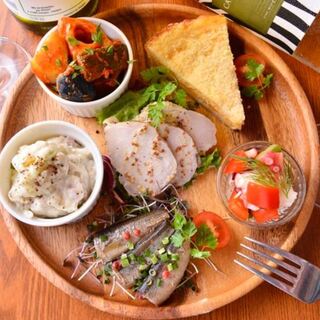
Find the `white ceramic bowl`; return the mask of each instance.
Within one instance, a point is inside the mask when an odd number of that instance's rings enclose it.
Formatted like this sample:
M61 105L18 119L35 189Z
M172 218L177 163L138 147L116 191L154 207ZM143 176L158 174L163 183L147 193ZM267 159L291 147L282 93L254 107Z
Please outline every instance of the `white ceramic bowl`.
M129 62L127 70L122 81L118 87L113 91L109 94L102 98L93 101L85 102L77 102L71 101L64 99L49 89L46 84L41 81L38 77L36 77L40 85L46 93L58 103L66 110L71 113L78 116L85 117L95 117L97 112L104 107L109 105L121 96L127 89L132 72L133 64ZM122 31L114 25L104 20L95 18L84 17L83 19L87 20L97 25L101 25L102 30L106 33L106 35L112 39L118 39L127 46L129 60L133 61L133 55L131 46L129 41ZM48 37L51 33L57 30L57 26L53 28L43 36L36 49L36 51L40 50Z
M11 138L0 153L0 168L1 172L0 187L0 201L6 211L19 220L30 225L50 227L65 224L76 221L90 212L95 205L100 195L103 179L103 164L102 157L95 143L86 132L74 125L63 121L45 121L35 123L21 130ZM10 178L10 169L11 161L17 152L20 146L33 143L39 140L43 140L55 136L63 135L68 136L74 139L89 150L92 154L94 160L96 171L96 179L92 193L84 204L76 211L65 216L54 218L27 217L14 203L9 200L8 193L11 185Z

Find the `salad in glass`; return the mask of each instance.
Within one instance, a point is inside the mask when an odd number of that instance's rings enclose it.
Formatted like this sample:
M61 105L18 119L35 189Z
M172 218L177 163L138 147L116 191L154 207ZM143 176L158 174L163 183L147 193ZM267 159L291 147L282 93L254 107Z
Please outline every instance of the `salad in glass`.
M272 226L285 223L293 218L299 211L302 205L306 189L304 176L298 164L292 156L279 145L266 142L257 141L248 143L231 150L224 160L219 170L218 177L218 190L224 203L232 217L239 221L250 225L263 226Z

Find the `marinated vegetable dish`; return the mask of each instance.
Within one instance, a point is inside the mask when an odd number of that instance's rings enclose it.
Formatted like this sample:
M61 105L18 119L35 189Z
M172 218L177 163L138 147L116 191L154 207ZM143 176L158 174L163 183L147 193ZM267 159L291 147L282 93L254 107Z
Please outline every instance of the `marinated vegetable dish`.
M31 66L34 73L46 84L63 98L67 100L79 102L85 102L95 100L105 96L117 88L121 81L128 66L128 54L126 46L117 39L111 39L105 34L100 26L86 20L77 18L63 17L59 21L57 30L51 33L41 48L36 53L31 62Z
M8 195L10 200L23 210L25 214L31 217L36 216L48 218L53 218L69 214L77 210L88 198L92 192L95 181L95 164L91 153L72 138L63 136L57 136L44 141L38 141L32 144L20 147L17 154L12 158L12 183Z
M298 194L293 188L293 184L294 178L292 168L282 149L279 145L272 145L262 150L254 148L247 150L241 150L234 153L230 158L224 168L223 174L228 176L228 187L227 196L229 209L237 218L244 221L249 220L261 224L279 220L285 215L285 211L292 206L296 199Z

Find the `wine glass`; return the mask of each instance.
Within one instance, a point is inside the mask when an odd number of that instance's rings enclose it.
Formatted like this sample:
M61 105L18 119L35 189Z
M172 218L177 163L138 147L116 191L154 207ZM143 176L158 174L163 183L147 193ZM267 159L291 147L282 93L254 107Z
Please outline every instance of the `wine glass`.
M21 72L30 60L30 55L25 49L15 42L5 37L0 37L0 111L9 93L10 89L13 85Z

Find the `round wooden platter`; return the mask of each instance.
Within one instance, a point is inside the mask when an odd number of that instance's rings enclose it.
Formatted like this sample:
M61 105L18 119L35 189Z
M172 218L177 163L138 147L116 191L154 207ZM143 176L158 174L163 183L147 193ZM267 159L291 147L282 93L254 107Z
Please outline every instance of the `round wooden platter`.
M258 103L251 101L245 101L246 124L240 132L232 131L215 119L218 131L218 145L224 155L232 146L251 140L269 140L284 146L296 157L304 172L307 183L307 192L304 205L298 217L294 222L277 229L266 231L251 230L231 220L227 220L233 235L230 245L224 249L213 253L212 258L221 272L215 272L205 264L196 262L201 273L195 278L200 292L194 292L189 289L179 290L162 306L157 308L145 301L132 300L118 290L112 297L102 291L101 286L89 276L80 281L70 279L73 267L63 267L62 262L67 253L81 243L86 235L86 225L94 220L94 216L106 212L105 197L101 200L93 212L80 222L55 228L37 228L18 222L2 209L2 214L10 232L21 250L31 263L52 283L67 293L101 310L118 315L143 319L148 318L174 318L190 316L208 312L224 305L242 296L260 284L261 280L236 265L233 261L245 234L289 250L293 247L305 229L312 212L319 181L318 144L317 132L310 106L302 89L288 67L281 59L267 44L236 24L229 23L230 42L235 56L245 52L255 52L263 58L274 74L274 81L265 98ZM0 138L1 149L17 131L34 122L51 119L59 119L73 123L84 129L94 138L102 153L105 153L103 130L94 119L86 119L73 116L65 111L44 93L27 66L22 74L5 105L1 115ZM150 4L136 6L100 13L98 17L108 20L122 29L128 37L132 45L136 62L134 66L133 80L138 77L139 71L148 66L143 44L147 39L170 23L211 13L200 9L175 5L155 5ZM189 201L192 215L203 209L219 213L223 218L228 216L217 195L215 184L216 172L211 170L198 178L192 186L182 192L182 197Z

